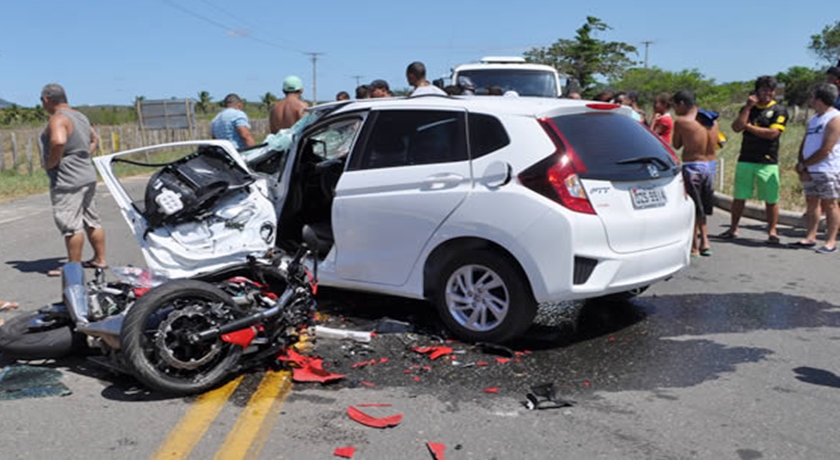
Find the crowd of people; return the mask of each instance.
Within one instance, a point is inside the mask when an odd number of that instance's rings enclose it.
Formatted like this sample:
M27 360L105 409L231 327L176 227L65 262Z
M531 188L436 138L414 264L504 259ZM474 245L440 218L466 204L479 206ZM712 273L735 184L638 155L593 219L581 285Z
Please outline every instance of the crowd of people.
M95 200L96 173L91 158L100 140L86 117L69 106L64 88L57 84L48 84L42 89L40 99L50 118L41 136L44 169L48 172L54 221L64 239L68 262L78 262L87 268L106 268L105 237ZM649 118L639 106L639 97L637 92L601 92L593 100L627 106L633 118L646 125L666 143L682 151L682 171L688 194L695 202L696 223L691 252L693 256L712 256L706 219L713 211L713 187L716 174L716 153L725 140L720 132L717 113L699 108L693 91L683 90L672 94L660 94L654 99L653 112ZM837 253L836 239L840 223L840 97L840 66L827 70L828 81L813 88L810 105L815 111L800 146L796 167L806 200L806 236L791 245L824 253ZM756 198L766 203L767 244L780 244L777 228L779 213L779 140L789 121L788 109L776 100L777 79L763 75L755 81L754 87L731 127L743 136L735 173L730 228L716 237L724 240L737 238L746 200ZM255 143L242 98L229 93L223 100L223 110L211 121L211 136L216 139L227 139L240 148L252 147ZM304 115L309 105L303 100L303 81L291 74L283 82L284 97L271 107L269 121L271 133L291 127ZM467 78L443 89L431 84L426 77L426 66L416 60L406 67L406 81L413 89L410 95L472 95L477 90ZM393 93L385 80L377 79L368 84L358 86L355 91L356 99L393 97ZM817 248L817 233L821 214L826 214L825 242ZM93 259L81 261L85 235L94 249ZM0 300L0 310L18 307L16 302ZM343 91L336 94L336 100L349 100L350 95ZM502 95L502 88L488 88L488 94ZM60 276L60 270L49 270L48 276ZM569 99L580 99L580 93L571 93Z

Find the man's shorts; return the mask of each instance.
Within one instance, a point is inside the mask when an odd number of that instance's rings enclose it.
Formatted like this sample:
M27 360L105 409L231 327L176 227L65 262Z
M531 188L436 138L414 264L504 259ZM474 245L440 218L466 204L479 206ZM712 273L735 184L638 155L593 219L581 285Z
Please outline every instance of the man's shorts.
M687 162L682 164L682 171L687 193L691 197L695 204L695 211L700 223L705 222L705 216L712 215L713 211L714 183L716 172L716 161L708 162Z
M816 197L822 199L836 199L840 198L840 172L809 172L811 180L802 183L805 195L809 197Z
M764 164L745 162L738 162L736 168L734 186L734 199L744 200L753 198L753 192L757 188L757 199L763 201L768 204L773 204L778 203L779 199L780 186L779 171L778 165Z
M50 190L54 219L57 227L64 236L69 236L84 231L86 227L101 228L101 220L96 207L95 196L96 184L93 183L73 190Z

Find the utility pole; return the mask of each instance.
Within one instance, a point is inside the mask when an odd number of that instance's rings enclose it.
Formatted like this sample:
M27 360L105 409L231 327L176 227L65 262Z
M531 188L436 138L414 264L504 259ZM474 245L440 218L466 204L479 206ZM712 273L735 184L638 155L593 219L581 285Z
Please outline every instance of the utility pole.
M304 53L310 56L312 61L313 67L313 84L312 82L313 90L313 104L317 104L317 62L318 56L326 54L322 52L308 52Z
M362 75L353 75L355 76L351 76L351 78L354 78L356 83L356 87L360 86L360 79L364 76Z
M655 42L648 40L647 41L643 41L641 42L645 47L644 64L644 68L647 69L649 60L648 61L649 53L649 45L653 44Z

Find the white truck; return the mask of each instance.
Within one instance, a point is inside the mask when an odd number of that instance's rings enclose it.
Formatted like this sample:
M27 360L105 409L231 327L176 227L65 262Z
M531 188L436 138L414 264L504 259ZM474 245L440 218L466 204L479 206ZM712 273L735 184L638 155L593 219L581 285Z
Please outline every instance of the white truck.
M454 68L451 77L451 84L463 87L473 85L475 95L503 94L512 91L516 92L519 96L542 97L556 98L564 95L564 89L563 80L555 68L547 65L528 63L521 57L487 56L482 58L478 63L463 64Z

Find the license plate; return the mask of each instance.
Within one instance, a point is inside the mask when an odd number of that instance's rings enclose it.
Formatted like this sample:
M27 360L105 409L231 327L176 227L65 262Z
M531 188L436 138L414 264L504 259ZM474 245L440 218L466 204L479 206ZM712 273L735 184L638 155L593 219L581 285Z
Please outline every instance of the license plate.
M642 209L660 207L665 206L667 202L665 193L663 188L658 187L656 188L634 188L630 190L632 202L635 209Z

